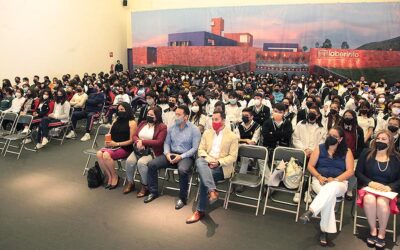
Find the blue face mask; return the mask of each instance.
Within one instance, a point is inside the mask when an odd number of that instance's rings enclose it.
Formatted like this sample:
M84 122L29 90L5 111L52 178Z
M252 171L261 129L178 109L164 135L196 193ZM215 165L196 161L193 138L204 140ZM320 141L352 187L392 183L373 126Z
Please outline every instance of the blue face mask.
M179 117L181 118L176 118L175 120L175 124L178 126L184 122L184 121L183 117Z

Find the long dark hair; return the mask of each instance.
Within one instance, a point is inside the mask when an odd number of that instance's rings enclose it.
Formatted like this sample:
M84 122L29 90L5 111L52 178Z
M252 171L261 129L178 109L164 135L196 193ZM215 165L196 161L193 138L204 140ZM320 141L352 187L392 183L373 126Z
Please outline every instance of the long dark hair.
M55 97L56 103L61 103L62 105L66 102L67 98L66 91L63 89L61 88L56 91L56 95ZM62 94L61 98L59 100L58 93L59 92L63 93Z
M339 126L335 126L329 130L336 130L341 138L342 138L341 142L338 145L333 155L334 158L341 158L346 156L348 149L345 139L345 134L343 128ZM327 151L329 147L329 146L325 144L325 147Z
M355 131L356 130L358 126L357 115L355 111L351 110L347 110L343 113L342 118L342 119L340 123L340 127L344 128L344 122L346 113L350 113L352 115L353 119L353 123L351 124L352 128L351 127L352 131Z
M198 105L199 109L199 111L197 113L191 112L189 120L192 121L193 118L193 123L196 124L200 121L201 114L202 116L203 114L203 109L201 105L200 105L198 101L194 100L192 104L192 106L194 102L195 103Z
M126 119L129 120L134 120L134 114L130 105L131 104L125 103L127 102L124 102L120 103L117 107L117 111L120 105L121 106L125 109L126 115Z

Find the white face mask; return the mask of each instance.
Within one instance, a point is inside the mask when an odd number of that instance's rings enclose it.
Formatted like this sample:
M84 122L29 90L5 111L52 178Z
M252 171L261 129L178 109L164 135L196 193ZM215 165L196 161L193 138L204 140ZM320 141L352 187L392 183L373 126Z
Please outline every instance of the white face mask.
M43 99L45 100L48 99L49 96L47 95L43 95Z
M254 102L255 107L256 106L260 106L261 105L261 101L259 99L255 99Z
M233 105L237 103L237 100L235 99L229 99L229 103Z
M385 102L385 98L380 98L378 99L379 103L384 103Z
M14 95L18 98L20 98L21 97L21 93L18 92Z
M400 115L400 108L394 107L392 109L392 114L396 116Z
M191 111L195 113L199 112L199 106L192 106L191 109Z

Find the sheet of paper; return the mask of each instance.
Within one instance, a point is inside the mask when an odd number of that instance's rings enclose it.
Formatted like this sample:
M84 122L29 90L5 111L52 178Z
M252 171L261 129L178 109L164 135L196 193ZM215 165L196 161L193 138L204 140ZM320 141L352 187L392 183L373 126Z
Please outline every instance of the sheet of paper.
M367 192L379 195L385 197L389 199L394 199L398 194L399 193L393 192L382 192L372 188L368 187L364 187L363 190L367 191Z

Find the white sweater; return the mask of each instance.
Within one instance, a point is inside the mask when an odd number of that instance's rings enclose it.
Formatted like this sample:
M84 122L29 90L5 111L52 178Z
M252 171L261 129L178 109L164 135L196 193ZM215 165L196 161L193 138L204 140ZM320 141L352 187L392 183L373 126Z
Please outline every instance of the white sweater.
M88 95L85 93L79 94L81 93L75 93L71 100L70 101L71 106L73 106L75 108L84 108L85 106L85 104L88 98Z
M19 97L21 98L14 98L12 101L11 107L8 109L3 112L8 112L19 113L21 111L22 107L25 102L26 99L23 97Z
M296 126L292 137L293 143L293 145L295 148L304 150L309 149L313 151L318 145L324 142L327 132L325 128L323 127L319 127L316 123L312 124L308 123L303 124L301 120Z
M58 119L62 121L63 122L67 122L69 119L70 107L70 103L67 101L65 101L64 104L58 103L56 102L54 106L53 114L55 119Z

